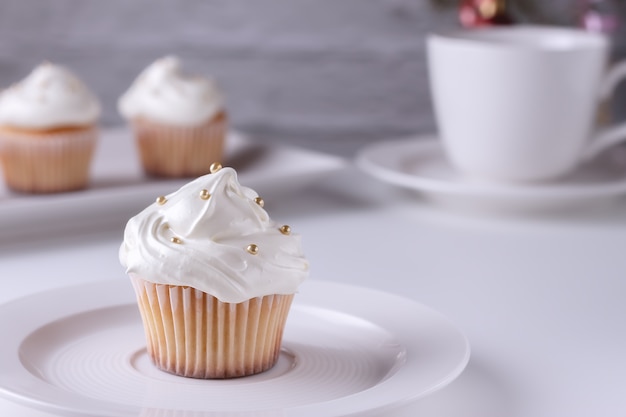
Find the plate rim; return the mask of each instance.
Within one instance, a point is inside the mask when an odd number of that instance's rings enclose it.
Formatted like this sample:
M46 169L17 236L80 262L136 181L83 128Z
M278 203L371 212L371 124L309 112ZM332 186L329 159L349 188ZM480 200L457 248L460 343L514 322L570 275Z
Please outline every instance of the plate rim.
M473 197L485 197L507 199L528 199L563 200L615 196L626 192L626 174L623 180L590 185L582 184L561 184L557 182L548 182L540 184L526 184L513 187L502 184L490 183L471 183L445 180L416 175L388 165L380 156L397 161L403 155L409 152L413 155L425 154L429 152L443 152L443 147L439 138L436 134L426 134L422 135L413 135L376 142L368 145L359 150L355 158L355 163L361 170L378 179L388 183L418 191L454 196Z
M455 338L455 350L463 351L454 360L455 366L447 370L446 375L441 375L425 390L414 392L407 388L400 390L403 395L391 401L387 398L384 402L358 401L364 398L371 398L381 387L385 389L398 383L398 377L410 371L414 371L416 366L411 360L411 350L417 342L414 336L407 336L406 320L399 320L398 328L390 330L388 326L380 326L385 330L392 331L393 336L400 339L407 351L407 363L411 363L411 369L406 366L378 384L359 392L335 399L304 405L283 408L279 408L283 416L319 416L321 411L328 416L343 416L362 412L381 411L397 407L441 389L454 380L463 372L469 360L470 354L470 346L467 337L445 316L429 307L403 296L371 288L336 282L315 280L309 280L301 286L300 296L305 290L311 294L334 293L329 297L324 297L323 302L313 303L306 297L295 297L294 304L311 305L315 307L330 308L334 305L336 311L352 314L343 306L336 306L346 291L357 294L360 300L365 297L355 308L369 308L373 299L393 300L394 304L414 312L418 311L437 325L439 330L446 333L446 338ZM1 356L0 363L12 359L16 361L8 370L12 375L8 380L14 380L18 371L28 375L27 378L36 379L19 361L19 347L26 337L39 328L56 320L108 306L135 304L133 289L125 280L107 280L64 286L31 294L0 304L0 314L26 308L45 297L53 297L61 295L78 295L99 289L107 289L111 292L106 294L100 305L91 306L87 297L76 305L69 303L56 303L53 307L63 311L55 311L50 321L44 321L31 317L26 328L16 325L22 336L0 348ZM141 407L127 406L115 413L108 405L115 404L101 400L81 398L79 407L66 404L50 403L41 398L31 398L6 384L5 378L0 378L0 396L20 404L40 409L69 415L96 416L128 416L129 410ZM220 416L245 415L252 412L206 410L202 415ZM119 299L108 300L114 292ZM123 286L127 288L125 292L116 291ZM398 329L404 330L404 334L397 334ZM104 405L106 413L93 409L102 410ZM353 314L360 318L364 316ZM298 298L305 299L298 302ZM371 321L371 317L364 318Z

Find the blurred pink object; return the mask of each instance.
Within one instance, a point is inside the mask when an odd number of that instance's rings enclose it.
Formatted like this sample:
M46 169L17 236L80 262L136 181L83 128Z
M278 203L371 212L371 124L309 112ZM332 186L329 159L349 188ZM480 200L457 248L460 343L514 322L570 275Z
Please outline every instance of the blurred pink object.
M614 33L621 24L617 7L614 1L610 0L580 0L579 25L583 28L589 31L610 34Z
M459 7L459 20L462 26L468 28L510 24L514 22L507 13L504 0L463 0Z

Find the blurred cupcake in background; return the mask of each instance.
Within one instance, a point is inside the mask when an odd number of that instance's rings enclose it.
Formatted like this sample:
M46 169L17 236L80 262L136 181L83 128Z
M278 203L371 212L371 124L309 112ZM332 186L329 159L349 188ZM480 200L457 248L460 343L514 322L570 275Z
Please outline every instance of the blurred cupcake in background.
M165 177L194 177L209 173L212 162L222 162L225 138L227 131L227 115L220 92L214 82L209 78L182 74L180 60L173 56L167 56L154 62L142 72L118 101L118 109L121 114L132 126L144 171L149 175Z
M31 193L48 193L70 191L85 188L89 181L90 167L98 136L97 124L101 110L98 100L74 74L64 67L48 63L43 63L37 67L23 80L0 93L0 158L6 184L12 190Z

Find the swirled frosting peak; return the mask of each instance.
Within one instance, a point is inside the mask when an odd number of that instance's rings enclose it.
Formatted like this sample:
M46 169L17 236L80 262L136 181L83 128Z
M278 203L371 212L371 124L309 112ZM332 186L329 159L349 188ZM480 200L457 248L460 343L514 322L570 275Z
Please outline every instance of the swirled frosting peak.
M167 56L156 61L143 70L127 91L118 99L118 110L126 119L145 118L159 122L186 126L200 124L208 120L222 109L222 98L214 82L208 78L186 75L182 72L180 60L173 56Z
M192 287L212 295L224 302L237 303L253 298L273 294L293 294L308 275L309 267L302 251L299 235L292 233L288 226L281 225L271 220L256 192L239 184L235 170L231 168L222 168L215 172L198 178L187 184L174 193L160 197L152 204L127 222L119 254L120 260L129 275L157 283Z
M34 69L25 79L0 93L0 124L21 128L44 129L73 126L83 126L96 122L100 114L101 108L97 99L77 77L64 67L48 63L43 63Z

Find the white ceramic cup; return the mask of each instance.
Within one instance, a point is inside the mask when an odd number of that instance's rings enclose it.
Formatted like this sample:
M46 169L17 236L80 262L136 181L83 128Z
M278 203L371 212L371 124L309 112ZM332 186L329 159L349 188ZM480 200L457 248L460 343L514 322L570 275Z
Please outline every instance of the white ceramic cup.
M618 83L626 74L626 62L607 70L610 42L605 36L576 29L540 26L520 25L456 31L428 35L427 53L431 91L436 120L442 142L450 163L462 173L472 178L500 182L518 182L551 180L568 173L603 150L626 139L626 123L597 132L595 126L599 103L609 97Z

